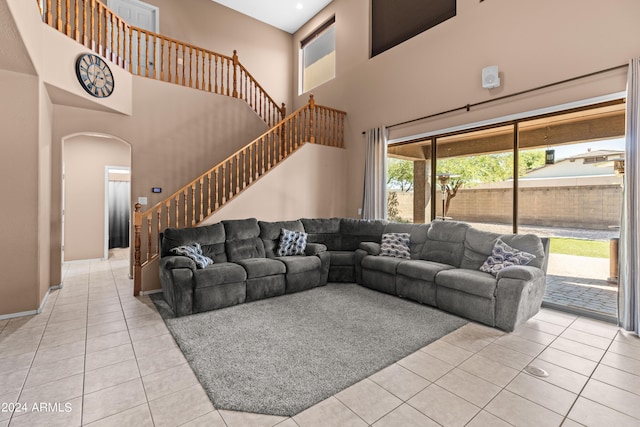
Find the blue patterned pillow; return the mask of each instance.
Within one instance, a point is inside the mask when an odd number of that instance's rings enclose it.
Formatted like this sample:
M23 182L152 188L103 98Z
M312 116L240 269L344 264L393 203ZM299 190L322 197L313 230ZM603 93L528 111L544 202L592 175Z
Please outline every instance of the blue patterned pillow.
M278 247L276 252L277 256L288 256L305 255L305 250L307 242L307 233L288 230L282 228Z
M199 243L194 243L194 244L176 247L171 249L170 252L176 255L184 256L188 257L194 261L197 268L202 269L214 263L212 259L208 257L203 255L201 247Z
M525 265L536 258L535 255L515 249L511 247L498 238L490 255L480 268L481 271L493 274L495 276L501 270L507 267L517 265Z
M406 259L410 259L410 233L386 233L382 235L380 255Z

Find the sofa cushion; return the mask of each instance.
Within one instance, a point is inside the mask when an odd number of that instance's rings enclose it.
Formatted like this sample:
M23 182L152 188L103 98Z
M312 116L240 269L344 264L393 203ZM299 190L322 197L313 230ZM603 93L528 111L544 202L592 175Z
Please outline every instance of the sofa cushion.
M500 234L469 228L467 231L464 244L464 252L462 261L460 267L463 268L473 270L479 270L480 266L485 262L492 251L495 243Z
M340 218L321 219L323 218L313 219L304 218L300 220L304 226L304 230L308 235L307 243L315 243L324 244L328 250L341 250L342 246L342 241L340 233Z
M286 268L284 263L278 260L270 258L252 258L250 259L244 259L236 261L235 262L244 268L247 274L247 279L251 279L281 274L286 274Z
M435 281L437 286L441 286L447 288L486 298L493 299L495 294L497 283L497 279L491 274L476 270L460 269L453 269L440 272L437 276Z
M500 235L503 242L515 249L535 255L535 259L531 260L527 265L539 268L543 268L546 256L544 246L541 239L537 236L532 234L516 234L518 235L510 234Z
M179 246L197 243L201 245L203 255L207 256L217 263L222 262L227 262L225 247L225 239L226 241L225 229L222 223L214 224L200 227L182 228L166 228L162 234L162 247L161 256L165 256L169 255L171 249Z
M266 256L270 258L278 256L276 253L278 246L283 228L284 229L301 232L305 232L302 222L298 220L293 221L279 221L275 222L257 221L260 229L260 233L259 237L263 240Z
M435 282L435 276L440 272L446 270L453 269L454 267L450 265L430 261L420 260L405 260L397 266L397 274L412 278L431 282Z
M340 223L341 245L341 250L348 251L355 251L361 242L367 241L380 243L381 239L386 222L381 220L363 220L347 218L343 218Z
M238 264L225 262L227 263L216 263L205 268L195 272L195 288L202 288L230 283L245 282L247 275L244 268Z
M279 257L275 259L281 262L285 265L286 269L286 274L292 274L303 273L316 270L321 271L321 261L319 257L315 256L286 256L284 257Z
M465 223L453 221L433 221L427 233L427 239L420 257L421 259L454 266L459 267L462 261L464 250L464 244L466 233L470 226Z
M355 251L330 251L331 257L330 266L353 266L355 262Z
M382 256L406 259L410 259L410 233L383 233L380 246L381 250L380 255Z
M495 276L498 272L507 267L514 266L523 266L529 264L535 257L535 255L515 249L505 243L499 238L495 241L495 244L491 254L479 269L481 271L493 274Z
M198 269L202 269L214 263L212 259L208 257L203 255L202 250L199 243L195 243L187 245L179 246L171 249L170 252L175 255L187 257L194 261L195 264Z
M362 260L362 268L372 271L376 271L383 272L388 274L395 275L397 270L398 265L406 259L393 257L374 256L368 255L370 256L365 256Z
M263 241L259 238L260 232L260 228L255 218L240 220L231 220L223 221L226 237L225 248L227 253L227 257L230 262L236 262L240 260L254 258L265 258L265 251Z
M284 229L282 229L277 250L276 253L278 257L291 256L298 256L305 255L305 251L307 243L307 233L300 231L295 231Z
M431 224L421 224L399 223L387 223L384 228L383 233L410 233L410 251L412 259L419 259L425 243L427 239L427 233Z

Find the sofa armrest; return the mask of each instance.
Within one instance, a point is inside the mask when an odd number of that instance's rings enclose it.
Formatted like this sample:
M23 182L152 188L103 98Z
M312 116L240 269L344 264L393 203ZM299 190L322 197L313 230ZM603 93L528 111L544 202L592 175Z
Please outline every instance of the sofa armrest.
M539 311L545 291L546 285L546 277L543 271L534 267L519 266L510 272L506 271L512 268L503 269L504 272L502 276L498 275L498 279L495 297L495 326L506 331L511 332L519 325L535 315ZM513 276L525 277L530 275L532 279L513 278L508 276L513 274Z
M193 271L197 270L196 269L196 265L194 261L190 258L185 256L172 255L168 256L160 258L160 267L170 270L180 268L187 268Z
M381 246L379 243L371 242L361 242L359 245L359 249L363 250L369 255L373 255L375 256L380 254L381 252Z
M323 244L317 243L307 243L305 250L305 255L310 256L318 255L319 253L327 251L327 247Z
M511 266L503 269L498 272L496 276L498 280L505 278L521 280L528 281L536 279L544 276L544 272L540 269L535 267L527 266Z

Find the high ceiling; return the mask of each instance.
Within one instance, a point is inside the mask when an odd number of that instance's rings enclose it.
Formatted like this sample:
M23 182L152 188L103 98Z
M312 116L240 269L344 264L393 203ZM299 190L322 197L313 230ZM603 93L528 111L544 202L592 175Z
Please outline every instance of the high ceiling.
M328 4L332 1L330 0L212 0L218 3L290 33L297 31L301 26L307 22Z

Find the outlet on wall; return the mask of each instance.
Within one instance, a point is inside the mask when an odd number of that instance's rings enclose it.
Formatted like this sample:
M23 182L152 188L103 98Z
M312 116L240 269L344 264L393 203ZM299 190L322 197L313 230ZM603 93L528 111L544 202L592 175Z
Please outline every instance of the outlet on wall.
M358 208L358 215L362 215L362 208Z

